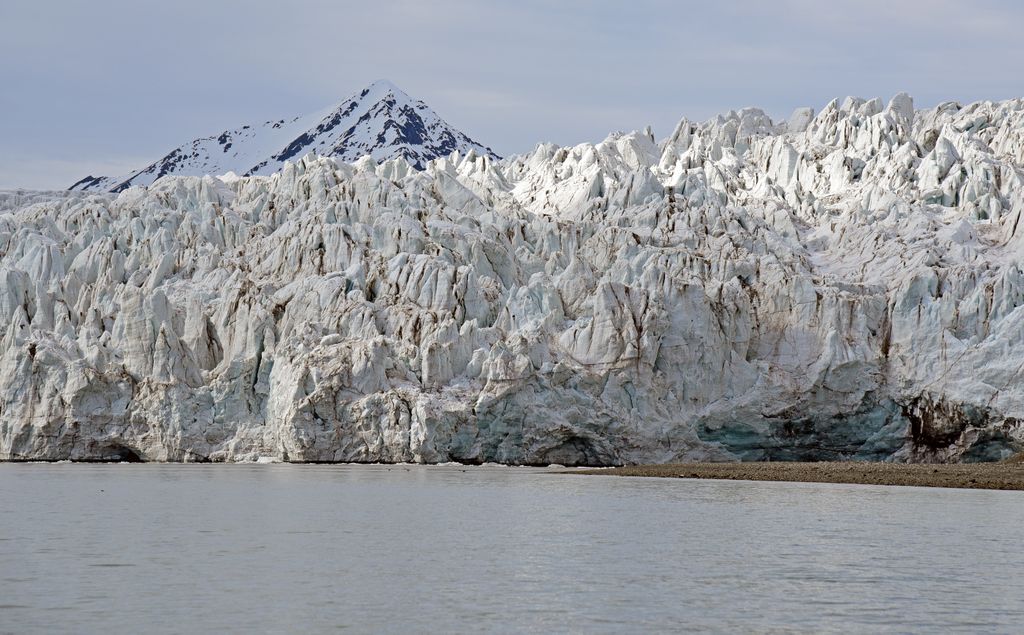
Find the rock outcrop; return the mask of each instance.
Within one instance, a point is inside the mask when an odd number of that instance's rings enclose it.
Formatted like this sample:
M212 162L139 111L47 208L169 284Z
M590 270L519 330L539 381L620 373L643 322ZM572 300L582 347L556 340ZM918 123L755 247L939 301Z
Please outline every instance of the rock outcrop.
M307 154L273 175L236 178L168 177L116 194L0 194L0 459L231 461L247 460L613 464L690 460L871 459L905 461L995 460L1024 447L1024 250L1024 101L945 105L919 112L903 94L890 102L850 99L776 123L759 110L736 111L699 125L685 120L660 144L648 130L569 148L541 145L532 153L499 162L471 151L428 162L420 172L403 159L349 164Z

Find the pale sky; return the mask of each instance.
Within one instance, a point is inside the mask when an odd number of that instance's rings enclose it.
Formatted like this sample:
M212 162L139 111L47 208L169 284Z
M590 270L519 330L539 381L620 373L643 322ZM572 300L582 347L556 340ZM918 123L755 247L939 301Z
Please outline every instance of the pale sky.
M888 97L902 90L912 93L919 108L948 100L970 101L1024 96L1024 3L1007 0L908 0L562 1L380 0L356 2L325 0L0 0L0 188L65 188L85 175L118 175L146 165L183 142L248 123L309 113L343 100L373 80L387 78L434 109L451 124L504 155L527 151L542 140L566 144L602 140L609 132L653 125L658 139L668 135L681 116L700 119L747 106L758 106L780 119L799 106L821 107L836 96Z

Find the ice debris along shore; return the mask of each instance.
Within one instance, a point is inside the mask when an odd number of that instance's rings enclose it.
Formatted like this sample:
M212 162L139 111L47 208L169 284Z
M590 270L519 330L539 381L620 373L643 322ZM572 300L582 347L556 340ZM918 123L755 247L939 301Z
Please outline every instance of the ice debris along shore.
M888 103L850 99L776 123L754 108L699 123L684 121L660 144L648 130L572 147L539 146L530 154L497 161L473 152L432 160L419 172L403 160L347 164L308 155L267 177L170 177L117 194L0 193L0 313L7 328L0 343L0 459L43 459L377 461L609 464L731 459L888 459L900 461L996 460L1022 448L1024 408L1024 226L1024 100L916 110L902 94Z

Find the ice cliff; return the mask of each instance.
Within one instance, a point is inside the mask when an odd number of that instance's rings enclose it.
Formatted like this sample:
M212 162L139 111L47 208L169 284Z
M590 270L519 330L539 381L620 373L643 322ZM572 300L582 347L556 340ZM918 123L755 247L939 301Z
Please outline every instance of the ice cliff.
M115 194L1 193L0 213L0 459L66 459L379 461L607 464L705 459L887 459L901 461L998 459L1024 446L1024 226L1024 100L915 110L908 96L889 101L849 99L778 122L752 108L699 123L685 120L660 144L648 130L572 147L539 146L531 153L498 162L474 150L427 162L417 171L404 159L347 163L307 154L267 177L165 177Z

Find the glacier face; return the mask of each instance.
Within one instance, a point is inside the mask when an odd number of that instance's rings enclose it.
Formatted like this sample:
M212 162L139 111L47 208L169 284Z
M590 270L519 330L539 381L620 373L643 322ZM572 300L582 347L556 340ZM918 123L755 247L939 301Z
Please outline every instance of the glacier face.
M1024 356L1024 270L1022 266L1024 187L1024 100L914 110L909 96L889 101L849 99L778 122L751 108L698 124L685 120L660 144L648 130L569 148L541 145L529 154L497 162L475 150L428 162L420 172L403 159L344 163L309 154L268 177L167 177L117 194L0 193L0 312L7 327L0 344L0 459L68 459L378 461L610 464L705 459L884 459L902 461L993 460L1024 446Z
M244 126L183 144L152 164L130 174L117 177L85 177L71 186L70 190L119 192L132 186L147 186L163 176L203 176L209 174L269 175L281 169L287 160L295 161L309 152L349 162L368 155L379 161L401 157L420 170L428 161L457 151L464 153L471 151L498 159L496 154L448 124L423 102L412 98L388 80L379 80L338 105L310 115Z

